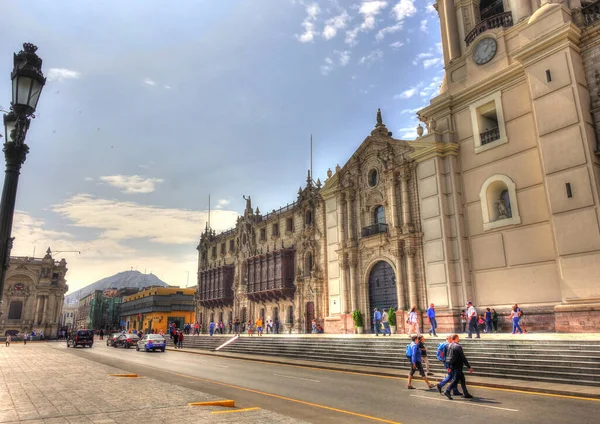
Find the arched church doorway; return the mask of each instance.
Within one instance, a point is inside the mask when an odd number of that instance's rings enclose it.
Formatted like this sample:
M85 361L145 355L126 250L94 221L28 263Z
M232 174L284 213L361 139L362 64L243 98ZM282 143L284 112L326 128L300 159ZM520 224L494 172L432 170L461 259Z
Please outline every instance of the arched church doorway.
M392 307L396 308L398 304L398 300L396 286L396 279L394 271L390 265L384 261L378 261L373 267L369 275L369 296L370 306L368 322L372 322L372 316L374 309L378 307L379 311L388 310Z

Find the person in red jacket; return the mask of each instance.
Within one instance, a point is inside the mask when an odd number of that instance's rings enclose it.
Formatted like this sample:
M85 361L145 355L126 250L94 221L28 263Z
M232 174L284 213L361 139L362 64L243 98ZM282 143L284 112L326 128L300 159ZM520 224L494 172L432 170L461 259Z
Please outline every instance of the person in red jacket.
M183 348L183 344L184 336L183 332L180 330L178 333L177 347L179 348Z

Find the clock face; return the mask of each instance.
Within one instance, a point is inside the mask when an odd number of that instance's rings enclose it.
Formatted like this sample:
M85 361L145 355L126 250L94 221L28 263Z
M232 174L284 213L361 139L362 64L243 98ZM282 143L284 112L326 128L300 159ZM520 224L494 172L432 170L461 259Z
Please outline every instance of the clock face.
M482 65L488 62L495 56L497 49L497 43L495 39L491 38L484 38L475 46L472 57L474 62L479 65Z

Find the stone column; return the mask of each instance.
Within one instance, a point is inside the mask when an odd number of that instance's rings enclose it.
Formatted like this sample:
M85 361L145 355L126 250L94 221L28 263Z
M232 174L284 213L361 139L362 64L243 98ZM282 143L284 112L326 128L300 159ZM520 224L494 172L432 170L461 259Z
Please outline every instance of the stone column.
M355 221L355 217L353 212L354 208L355 192L349 191L346 196L347 198L347 203L346 201L347 209L346 217L347 225L348 239L349 245L354 245L356 240Z
M48 308L48 296L46 295L44 296L43 297L43 301L42 306L43 304L41 318L42 324L44 324L47 322Z
M461 56L461 44L456 11L454 3L454 0L443 0L444 17L446 34L444 38L447 40L448 52L448 60L451 61Z
M513 24L516 25L519 21L532 14L532 5L530 0L509 0L508 2L510 6L510 10L513 16Z
M338 235L338 240L340 248L344 248L345 246L346 237L344 217L346 209L346 197L344 193L340 193L337 198L337 221L338 227L337 226Z
M398 208L395 183L396 181L395 176L393 172L388 174L386 179L386 183L388 194L389 204L391 205L390 212L390 221L391 227L395 229L395 228L399 226L398 212Z
M397 306L399 310L405 310L406 304L404 293L404 283L402 273L402 259L403 253L402 249L398 249L395 253L396 278L396 286L398 302Z
M404 252L406 255L407 269L407 273L409 292L409 303L408 308L410 309L414 306L418 306L418 297L417 288L414 271L414 257L416 253L416 248L410 245L406 245L404 248Z
M350 278L350 300L352 307L352 311L357 310L359 306L358 299L358 290L357 273L358 259L354 256L349 260Z
M39 296L38 296L36 301L36 305L34 315L34 320L33 318L34 324L37 324L38 320L39 316L40 318L41 299L43 297Z
M348 314L351 307L352 306L349 291L350 282L349 271L349 261L346 254L341 254L339 260L341 271L340 276L342 280L341 290L342 290L341 302L340 306L342 314Z
M401 180L401 192L402 210L403 222L402 231L406 234L412 232L414 228L411 221L411 215L410 206L408 185L408 181L410 178L410 170L404 168L400 176Z

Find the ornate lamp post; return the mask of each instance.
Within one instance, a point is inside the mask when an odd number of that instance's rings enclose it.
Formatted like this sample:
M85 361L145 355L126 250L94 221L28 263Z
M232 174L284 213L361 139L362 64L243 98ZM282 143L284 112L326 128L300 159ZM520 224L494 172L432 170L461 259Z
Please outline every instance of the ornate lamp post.
M23 49L18 54L14 54L14 67L11 74L12 86L12 99L10 112L4 115L5 135L5 141L3 149L6 161L6 171L0 207L0 316L2 312L2 297L4 286L5 273L8 268L13 239L11 234L18 182L21 166L25 161L29 148L25 143L26 134L29 128L30 122L34 115L41 92L46 81L41 69L43 60L36 55L37 47L30 43L23 43Z

